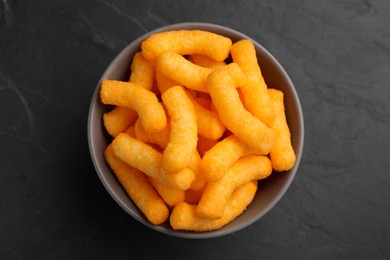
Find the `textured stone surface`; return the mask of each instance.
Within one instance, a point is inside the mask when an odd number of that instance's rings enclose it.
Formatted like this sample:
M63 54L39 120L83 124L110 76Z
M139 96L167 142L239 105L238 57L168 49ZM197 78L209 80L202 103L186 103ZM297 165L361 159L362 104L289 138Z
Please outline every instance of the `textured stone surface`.
M385 0L277 1L127 1L123 0L77 1L34 1L0 0L0 259L122 259L133 256L146 258L183 259L352 259L390 259L390 139L388 134L390 130L390 2ZM300 96L305 118L305 147L298 175L284 198L264 218L247 228L232 235L202 241L173 238L148 229L129 217L111 198L100 183L90 160L86 136L86 124L90 98L101 74L114 56L130 41L149 30L172 23L188 21L211 22L231 27L251 36L268 48L286 69L294 83Z

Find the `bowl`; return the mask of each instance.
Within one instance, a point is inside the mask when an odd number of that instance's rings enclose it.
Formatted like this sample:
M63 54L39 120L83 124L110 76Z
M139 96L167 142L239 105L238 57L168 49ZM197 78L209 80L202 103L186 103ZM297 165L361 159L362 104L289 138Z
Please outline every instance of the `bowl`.
M276 59L260 44L246 35L235 30L223 26L207 23L180 23L162 27L145 34L133 41L119 53L107 68L98 83L92 97L89 111L87 131L90 154L96 171L103 185L114 200L133 218L150 228L168 235L185 238L209 238L221 236L236 232L248 226L257 221L273 208L286 192L297 172L303 148L304 134L303 116L298 96L293 84L286 72ZM161 225L152 225L138 209L125 192L111 170L106 163L103 155L105 149L112 139L105 131L102 120L102 114L112 108L101 103L99 93L102 80L107 79L128 80L130 64L135 53L140 50L141 43L149 36L158 32L182 29L198 29L213 32L231 38L233 42L244 38L252 40L255 46L260 66L267 85L284 91L286 114L291 133L292 145L296 153L297 159L295 165L291 170L281 173L274 173L266 179L259 182L259 190L251 204L240 216L220 229L207 232L176 231L171 228L168 221Z

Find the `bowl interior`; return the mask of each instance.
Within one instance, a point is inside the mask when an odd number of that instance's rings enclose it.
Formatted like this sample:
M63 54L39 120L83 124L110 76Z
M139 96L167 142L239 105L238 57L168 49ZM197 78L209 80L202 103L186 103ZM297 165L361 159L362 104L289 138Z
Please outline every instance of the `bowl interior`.
M93 163L100 179L107 190L113 198L123 209L140 222L149 227L166 234L187 238L207 238L221 236L241 229L256 221L269 211L280 199L287 190L297 171L302 153L304 132L302 111L298 97L294 87L286 72L273 56L258 43L249 37L232 29L217 25L204 23L183 23L168 26L155 30L138 38L119 53L106 70L97 85L91 101L88 120L88 142ZM111 138L105 131L102 120L102 114L112 108L101 103L99 95L101 82L105 79L128 80L130 64L135 53L140 50L141 42L150 35L160 31L175 30L181 29L201 29L217 33L231 38L234 42L241 39L251 39L255 45L260 66L267 85L270 87L283 90L285 97L286 114L291 133L292 143L297 156L295 167L288 172L272 174L269 178L259 182L259 189L254 200L244 213L232 222L218 230L199 233L173 230L168 223L157 226L150 224L127 195L104 160L103 154L106 147L111 142Z

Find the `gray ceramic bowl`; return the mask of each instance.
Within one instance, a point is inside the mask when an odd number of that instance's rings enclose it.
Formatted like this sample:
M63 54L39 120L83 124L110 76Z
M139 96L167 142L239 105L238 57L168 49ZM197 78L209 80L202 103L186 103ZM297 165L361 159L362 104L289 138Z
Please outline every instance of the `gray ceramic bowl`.
M152 34L163 31L183 29L201 29L217 33L231 38L234 42L244 38L251 39L249 37L232 29L217 25L205 23L183 23L166 26L150 32L136 39L120 52L107 68L97 85L91 101L88 120L88 139L90 152L95 169L103 185L112 197L129 215L150 228L169 235L186 238L210 238L225 235L243 229L261 218L281 199L290 185L298 169L303 147L304 133L303 115L297 93L290 79L285 71L275 58L261 45L252 39L256 49L260 66L264 77L268 85L283 91L285 95L285 101L286 113L292 137L292 144L298 157L294 168L287 172L276 174L259 183L259 191L253 201L244 213L229 224L218 230L200 233L181 231L175 231L170 227L169 222L157 226L150 224L125 193L112 172L105 162L103 155L105 149L110 142L110 138L103 127L102 120L102 114L111 108L101 103L99 93L102 79L108 79L127 80L129 76L129 68L133 55L140 50L141 42Z

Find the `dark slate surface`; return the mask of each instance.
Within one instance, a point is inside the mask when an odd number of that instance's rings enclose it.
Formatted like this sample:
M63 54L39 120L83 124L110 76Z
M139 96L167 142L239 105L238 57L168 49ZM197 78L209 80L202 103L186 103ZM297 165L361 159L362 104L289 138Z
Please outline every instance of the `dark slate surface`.
M0 254L0 259L123 259L127 258L208 259L390 259L390 137L390 2L386 0L277 1L129 1L121 0L43 1L1 0L0 5ZM228 236L205 240L189 240L170 237L149 229L132 219L112 200L99 181L90 159L86 135L86 123L90 99L98 79L112 58L129 42L139 35L163 25L189 21L211 22L234 28L254 38L268 48L286 69L295 84L302 103L305 120L305 147L298 175L284 198L265 217L248 228Z

